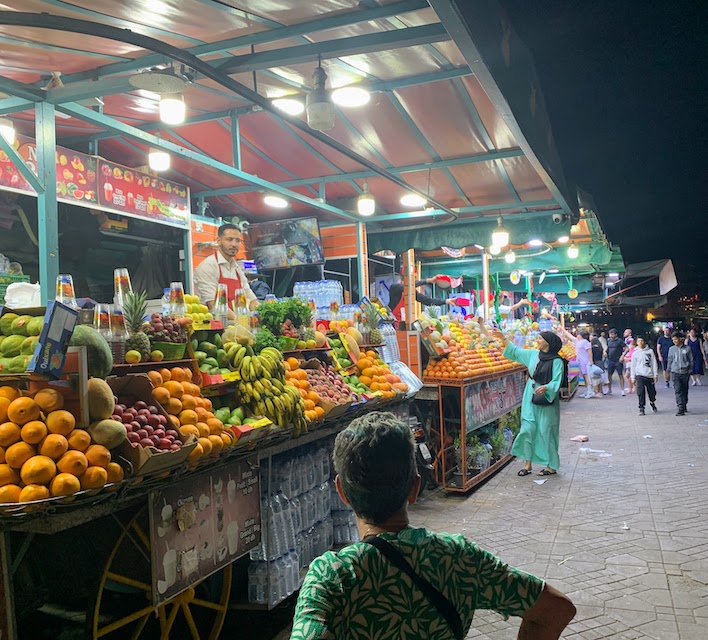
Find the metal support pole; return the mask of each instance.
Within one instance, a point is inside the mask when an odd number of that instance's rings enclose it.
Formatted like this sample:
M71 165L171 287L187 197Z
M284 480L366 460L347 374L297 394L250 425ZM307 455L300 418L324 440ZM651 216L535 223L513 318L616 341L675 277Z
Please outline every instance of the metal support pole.
M320 200L324 203L326 203L326 182L322 181L319 186L319 196Z
M240 128L239 117L235 111L232 111L230 117L231 122L232 148L233 166L239 170L242 169Z
M483 253L482 261L483 271L483 280L484 298L483 302L484 320L489 320L490 275L489 272L489 255L486 249Z
M39 277L41 289L41 299L43 305L53 298L53 293L59 271L58 211L56 193L56 145L55 112L54 106L46 102L38 102L35 108L37 167L39 180L46 187L38 196Z
M183 233L184 243L184 257L183 261L184 279L185 291L193 295L192 284L192 266L193 262L192 257L192 230L191 219L189 225L189 228ZM202 304L207 304L207 301L202 301Z
M359 299L368 295L368 253L366 245L366 224L359 222L356 223L357 247L357 276L359 292Z

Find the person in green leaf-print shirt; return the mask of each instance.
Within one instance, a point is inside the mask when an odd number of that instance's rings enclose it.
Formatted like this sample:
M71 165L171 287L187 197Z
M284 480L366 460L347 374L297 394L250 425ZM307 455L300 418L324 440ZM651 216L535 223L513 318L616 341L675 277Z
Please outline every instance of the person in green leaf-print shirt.
M337 436L333 455L337 489L341 498L354 509L361 540L370 535L380 536L397 548L416 572L440 591L454 606L467 633L476 609L491 609L503 615L522 617L518 638L524 640L556 640L575 614L575 607L567 597L540 579L507 565L463 536L440 533L409 527L407 505L415 502L420 486L420 477L416 471L414 444L409 428L392 414L374 412L355 420ZM359 541L338 552L328 552L313 561L301 589L294 618L291 640L454 640L454 634L446 621L407 575L396 568L373 546Z

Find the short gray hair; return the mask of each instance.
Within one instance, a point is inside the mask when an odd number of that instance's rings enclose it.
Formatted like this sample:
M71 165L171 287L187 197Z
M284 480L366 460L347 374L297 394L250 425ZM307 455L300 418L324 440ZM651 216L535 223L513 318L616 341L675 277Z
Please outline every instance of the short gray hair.
M343 492L356 514L372 524L381 524L401 509L405 504L416 477L415 447L410 428L390 412L372 412L354 420L336 437L333 454L334 469L340 478Z

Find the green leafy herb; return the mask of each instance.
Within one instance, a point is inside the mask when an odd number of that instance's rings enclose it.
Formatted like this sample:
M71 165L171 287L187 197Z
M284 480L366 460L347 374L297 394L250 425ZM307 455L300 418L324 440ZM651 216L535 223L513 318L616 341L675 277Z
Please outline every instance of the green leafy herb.
M258 331L253 348L255 353L258 354L266 347L271 347L278 348L278 340L271 330L263 328Z
M261 303L258 307L258 315L261 326L271 331L274 335L278 335L285 318L285 309L284 302L278 301Z

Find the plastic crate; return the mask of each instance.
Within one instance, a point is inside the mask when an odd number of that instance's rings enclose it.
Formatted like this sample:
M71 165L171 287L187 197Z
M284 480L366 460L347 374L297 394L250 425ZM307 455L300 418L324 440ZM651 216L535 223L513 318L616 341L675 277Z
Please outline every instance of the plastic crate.
M27 275L20 275L0 274L0 305L4 305L5 301L5 296L7 289L10 284L21 282L30 282L30 277Z

